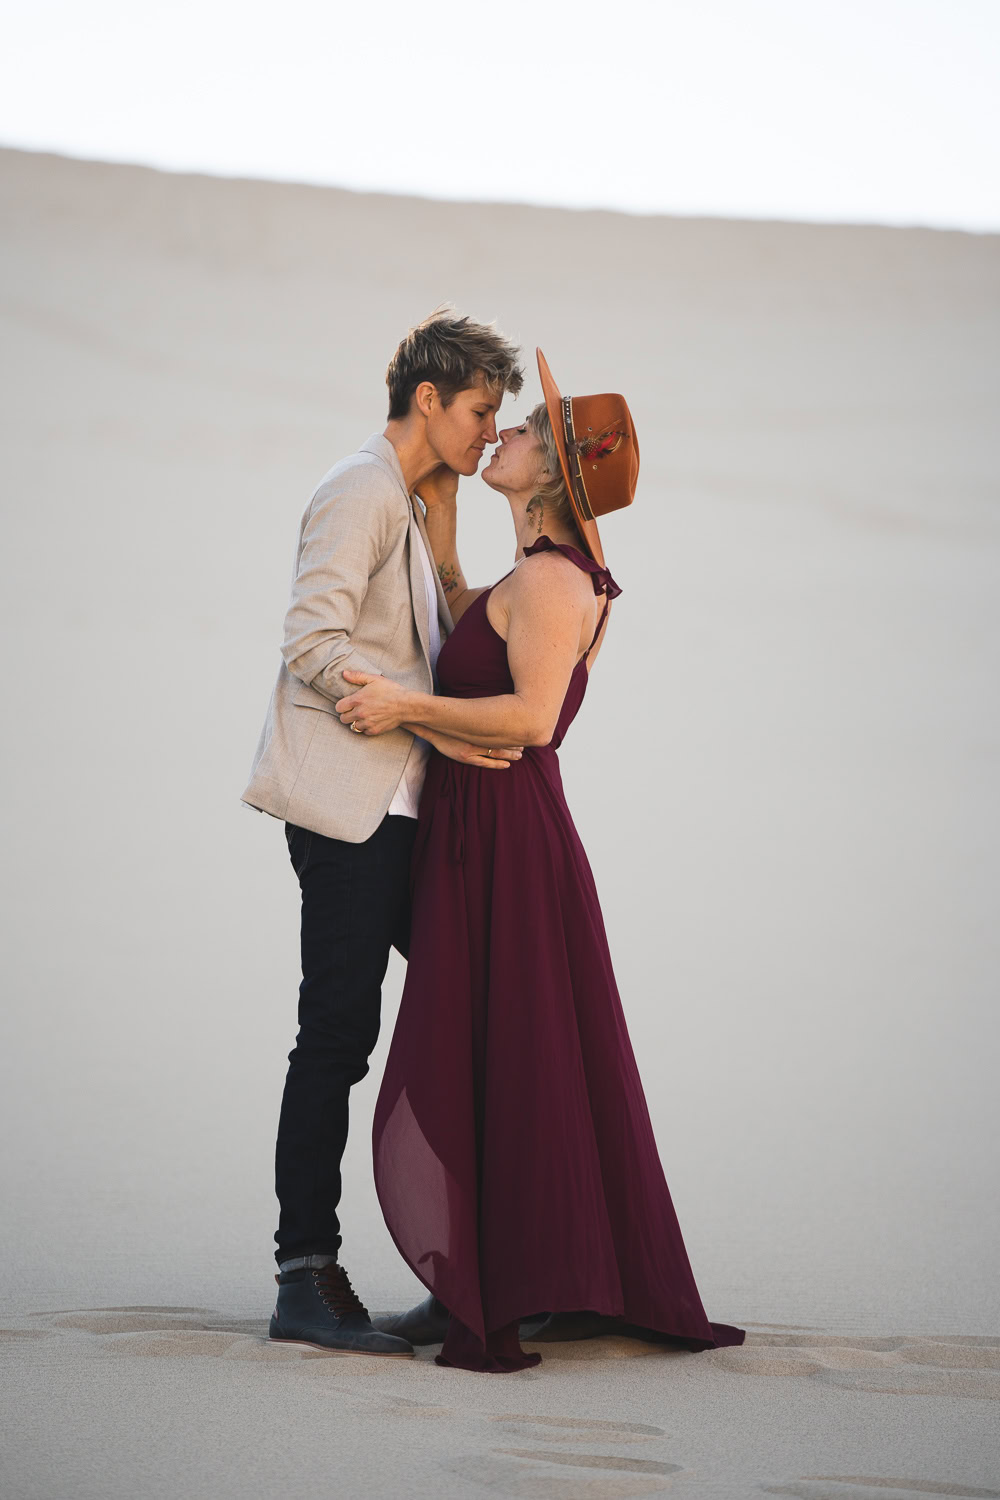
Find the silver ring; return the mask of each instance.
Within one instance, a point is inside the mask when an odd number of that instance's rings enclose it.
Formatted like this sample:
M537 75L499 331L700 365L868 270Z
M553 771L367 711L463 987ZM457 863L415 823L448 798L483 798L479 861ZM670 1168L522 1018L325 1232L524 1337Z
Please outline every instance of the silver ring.
M485 753L487 757L491 757L493 752L492 751L492 747L486 749Z
M359 733L363 733L364 731L359 721L356 720L351 722L350 729L354 732Z

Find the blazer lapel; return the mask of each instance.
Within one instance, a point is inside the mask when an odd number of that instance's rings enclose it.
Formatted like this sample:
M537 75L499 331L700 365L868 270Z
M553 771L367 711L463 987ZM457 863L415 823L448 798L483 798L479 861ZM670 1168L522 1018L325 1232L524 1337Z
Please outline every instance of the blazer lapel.
M382 435L374 434L362 446L362 450L373 454L392 476L406 498L410 513L408 539L409 575L412 608L419 639L428 668L433 676L430 659L427 597L417 535L418 530L426 546L433 571L433 555L428 543L419 505L408 495L398 457L391 443ZM450 613L435 569L436 591L443 638L452 628Z
M430 670L429 626L426 591L422 564L419 552L418 525L415 503L411 500L408 544L409 548L409 571L412 607L419 638L428 667Z
M421 507L418 502L411 502L417 527L424 542L434 575L440 629L442 641L448 636L454 627L449 606L434 562L434 554L428 539L424 518Z

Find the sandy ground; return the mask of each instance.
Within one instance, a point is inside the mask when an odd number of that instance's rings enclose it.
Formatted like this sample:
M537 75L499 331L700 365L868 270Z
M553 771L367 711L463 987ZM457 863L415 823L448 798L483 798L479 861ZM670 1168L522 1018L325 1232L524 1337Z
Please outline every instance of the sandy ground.
M999 237L914 230L654 218L449 204L193 177L1 152L4 561L5 1006L2 1023L3 1314L6 1500L308 1496L788 1496L874 1500L1000 1495L997 1110L997 715ZM462 1375L432 1362L331 1358L271 1346L274 1125L295 1024L297 894L279 825L238 805L274 674L298 518L320 474L384 423L383 366L405 328L446 297L546 354L566 391L623 390L641 436L642 472L636 504L604 526L608 562L624 590L587 702L561 755L567 791L598 879L621 990L668 1179L709 1316L748 1328L742 1348L684 1356L621 1340L546 1349L542 1366L511 1377ZM383 1229L370 1181L368 1126L402 975L393 963L373 1075L358 1089L344 1182L345 1262L372 1310L400 1308L420 1295ZM510 566L509 520L488 490L463 481L461 547L469 577L488 583ZM512 420L538 399L533 376Z

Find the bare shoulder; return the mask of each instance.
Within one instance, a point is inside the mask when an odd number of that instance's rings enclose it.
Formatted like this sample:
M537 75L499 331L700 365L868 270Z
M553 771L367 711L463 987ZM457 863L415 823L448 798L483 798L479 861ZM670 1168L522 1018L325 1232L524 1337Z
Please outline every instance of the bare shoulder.
M516 566L513 572L496 586L487 603L487 618L503 639L508 640L515 623L532 631L539 629L580 634L581 641L592 626L594 594L590 575L558 552L545 552L532 555Z
M538 607L546 604L585 607L591 604L594 596L591 576L558 551L548 551L532 555L519 564L504 584L511 605Z

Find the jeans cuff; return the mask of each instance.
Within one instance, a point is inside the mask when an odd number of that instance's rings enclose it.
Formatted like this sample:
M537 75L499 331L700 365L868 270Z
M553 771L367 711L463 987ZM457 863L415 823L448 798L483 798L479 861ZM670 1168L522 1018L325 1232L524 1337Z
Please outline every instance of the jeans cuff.
M314 1268L318 1269L337 1261L337 1256L333 1254L312 1254L279 1262L278 1267L280 1273L303 1268Z

